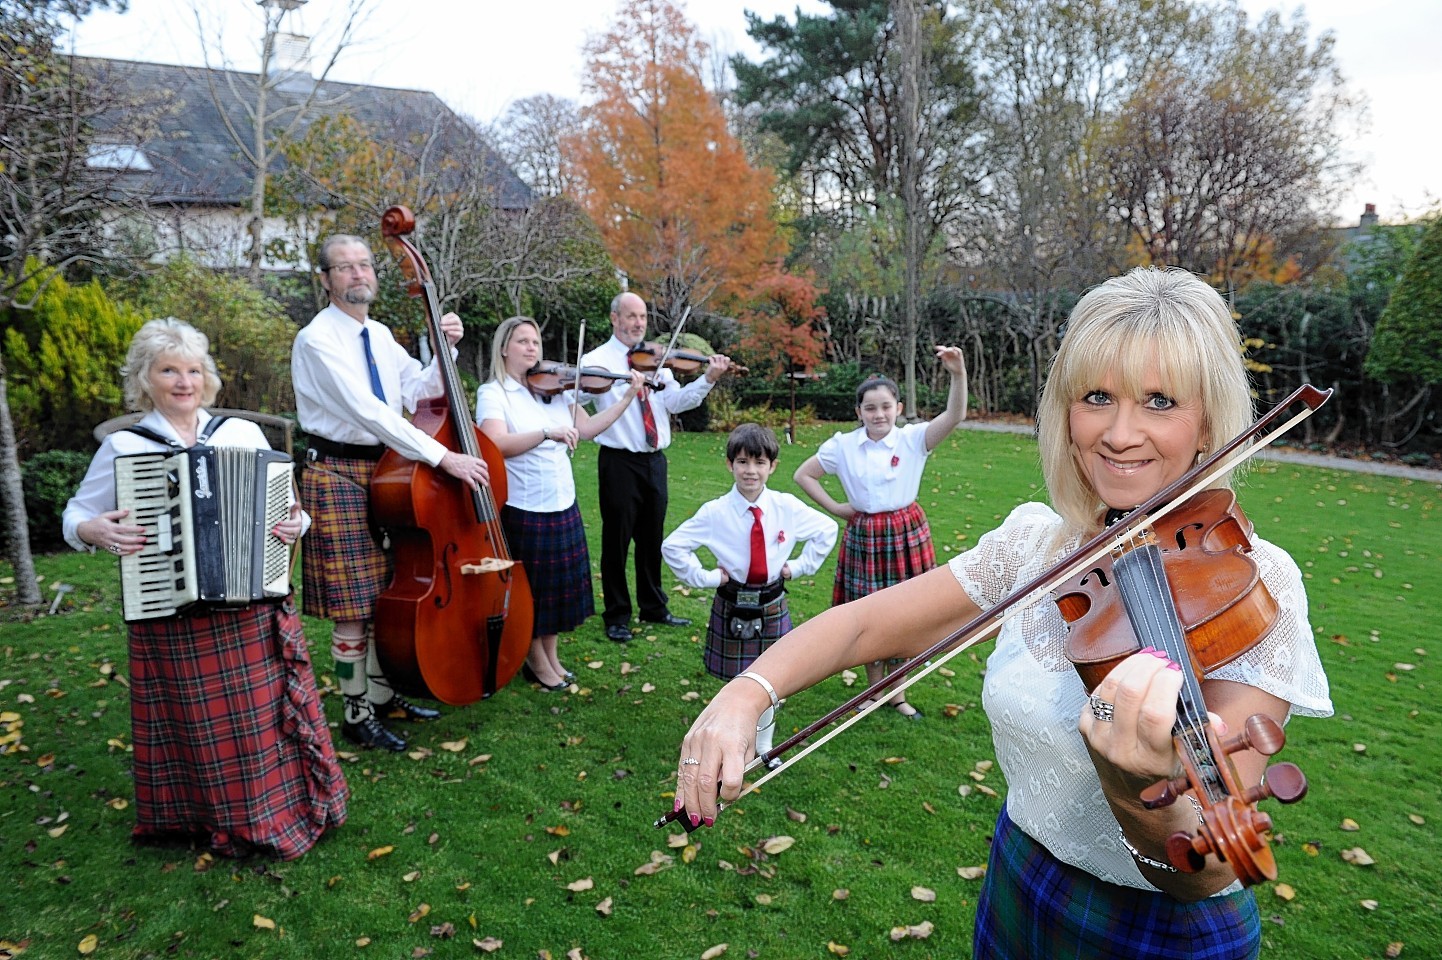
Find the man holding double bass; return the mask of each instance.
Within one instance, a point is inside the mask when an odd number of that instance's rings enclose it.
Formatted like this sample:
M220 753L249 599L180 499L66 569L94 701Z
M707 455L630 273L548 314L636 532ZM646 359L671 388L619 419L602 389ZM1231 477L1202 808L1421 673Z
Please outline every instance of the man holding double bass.
M424 367L396 342L387 327L368 317L369 306L377 295L375 264L369 247L360 237L338 234L325 239L318 254L318 271L329 302L297 336L292 351L292 377L300 426L310 437L301 483L301 500L313 522L303 547L303 612L334 621L332 652L345 705L341 735L360 745L403 751L407 743L381 723L379 716L417 721L438 717L437 710L417 706L394 692L380 668L370 633L376 602L391 580L391 558L370 518L369 484L377 463L388 448L409 459L424 462L475 487L490 481L483 459L452 451L411 424L402 411L414 412L419 401L445 392L437 362ZM464 335L460 317L450 312L439 321L451 349Z

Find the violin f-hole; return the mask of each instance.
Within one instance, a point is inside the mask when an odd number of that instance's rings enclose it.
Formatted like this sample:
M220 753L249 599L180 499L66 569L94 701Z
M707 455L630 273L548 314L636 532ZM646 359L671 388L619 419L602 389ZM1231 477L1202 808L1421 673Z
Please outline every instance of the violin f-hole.
M1203 525L1199 522L1193 522L1184 525L1178 526L1175 531L1175 538L1178 550L1186 550L1188 546L1187 542L1186 533L1189 529L1194 529L1200 533L1204 530Z

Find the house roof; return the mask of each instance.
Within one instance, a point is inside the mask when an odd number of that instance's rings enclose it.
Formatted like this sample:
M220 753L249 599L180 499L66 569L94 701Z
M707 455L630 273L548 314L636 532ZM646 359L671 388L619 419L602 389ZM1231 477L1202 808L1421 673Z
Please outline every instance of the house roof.
M128 169L144 185L152 202L225 206L248 205L252 180L226 125L226 119L244 135L254 125L244 101L254 98L260 77L255 73L75 56L74 66L105 86L113 101L158 102L166 107L156 116L154 134L141 143L120 143L92 157L92 162L110 164L137 160L128 150L137 146L144 155ZM267 114L300 108L314 87L315 95L296 135L319 117L348 114L381 139L389 132L437 131L460 144L474 134L468 123L431 92L326 81L318 83L301 74L271 84L267 92ZM531 205L532 192L495 151L483 146L481 160L502 209L523 209ZM284 162L278 156L271 164L274 171Z

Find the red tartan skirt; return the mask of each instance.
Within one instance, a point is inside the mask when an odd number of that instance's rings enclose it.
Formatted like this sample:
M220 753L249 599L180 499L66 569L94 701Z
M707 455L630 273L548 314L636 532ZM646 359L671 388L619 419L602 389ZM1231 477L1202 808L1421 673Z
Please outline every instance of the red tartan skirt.
M342 825L347 815L348 788L337 760L319 699L299 616L290 597L282 603L255 604L235 609L212 609L175 617L129 623L133 757L137 838L160 838L181 835L206 837L213 851L230 857L257 851L282 860L296 859L312 847L324 830Z
M392 563L369 523L369 482L377 463L365 460L327 457L321 464L307 463L302 470L300 486L302 505L313 521L302 542L303 610L308 615L337 622L372 620L376 601L392 580Z
M918 503L894 511L871 514L856 514L847 524L842 535L833 593L833 606L849 602L924 573L936 566L933 546L927 518Z

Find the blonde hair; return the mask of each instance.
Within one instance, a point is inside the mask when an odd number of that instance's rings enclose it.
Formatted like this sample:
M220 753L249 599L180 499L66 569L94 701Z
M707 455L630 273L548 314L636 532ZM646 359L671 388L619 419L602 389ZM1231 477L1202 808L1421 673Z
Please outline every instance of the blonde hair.
M1208 456L1253 423L1251 392L1242 359L1240 334L1227 305L1215 290L1185 270L1141 267L1103 283L1083 296L1069 316L1060 348L1051 363L1038 410L1038 439L1044 477L1055 509L1062 517L1069 535L1094 532L1106 507L1079 467L1070 436L1070 407L1110 376L1117 392L1134 396L1142 393L1144 377L1155 367L1171 398L1183 403L1197 403L1202 413L1202 453ZM1230 487L1230 473L1219 479L1213 486Z
M166 354L173 354L187 360L200 362L203 370L202 407L213 404L222 386L216 365L209 353L208 337L194 327L173 317L149 320L133 336L121 369L124 402L128 410L151 412L155 407L150 392L149 372L156 360Z
M492 340L491 361L491 378L498 383L503 383L510 378L506 370L503 352L513 336L516 329L523 325L531 325L540 335L539 326L535 320L529 317L519 315L508 318L499 325Z

